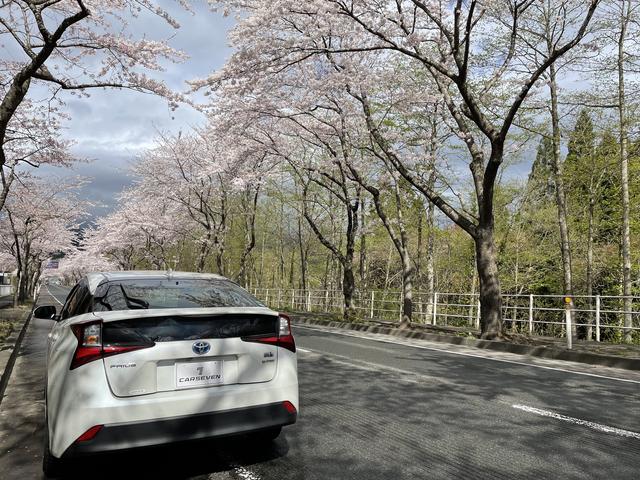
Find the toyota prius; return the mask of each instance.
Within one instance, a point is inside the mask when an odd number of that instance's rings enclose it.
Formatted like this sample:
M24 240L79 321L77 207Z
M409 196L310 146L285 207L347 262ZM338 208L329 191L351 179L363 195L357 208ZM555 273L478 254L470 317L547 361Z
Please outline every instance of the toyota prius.
M275 439L283 426L293 424L299 412L296 349L289 318L266 307L238 285L221 276L209 274L131 271L88 274L72 289L59 315L53 306L39 306L34 313L35 318L50 318L57 320L48 338L46 400L46 435L43 467L46 475L55 476L66 461L81 455L246 433L266 442Z

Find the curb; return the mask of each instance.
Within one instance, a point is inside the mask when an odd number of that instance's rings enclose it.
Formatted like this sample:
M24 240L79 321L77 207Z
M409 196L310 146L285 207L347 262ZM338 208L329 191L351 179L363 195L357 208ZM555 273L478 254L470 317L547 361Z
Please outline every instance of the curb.
M640 370L640 359L618 357L582 352L576 352L553 347L541 346L534 347L500 341L481 340L449 335L444 335L383 326L304 318L292 313L293 323L323 326L372 333L384 334L401 338L420 339L435 342L459 345L543 358L576 362L630 370Z
M13 331L7 339L7 344L11 344L13 341L13 346L10 354L5 364L3 366L0 362L0 404L1 406L5 391L9 382L18 354L19 350L28 327L32 316L32 312L28 312L21 329L18 331Z

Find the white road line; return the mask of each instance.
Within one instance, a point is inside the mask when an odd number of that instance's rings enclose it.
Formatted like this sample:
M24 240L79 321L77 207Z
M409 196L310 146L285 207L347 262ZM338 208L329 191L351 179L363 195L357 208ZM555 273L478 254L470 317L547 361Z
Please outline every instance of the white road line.
M412 383L422 383L414 378L430 381L435 381L447 384L453 383L441 378L417 373L397 368L362 360L357 360L350 357L333 353L322 352L317 350L306 350L306 352L311 353L337 364L366 371L377 373L383 371L394 374L398 374L403 376L402 380Z
M311 352L312 351L307 349L301 348L296 346L297 350L299 350L299 351L307 353Z
M345 332L339 332L332 330L328 330L299 325L294 325L295 328L299 328L346 336L379 342L405 346L409 347L441 352L456 355L464 356L505 363L556 371L567 373L623 382L636 384L640 384L640 381L636 380L605 376L586 372L582 372L555 367L546 366L529 363L484 356L478 354L466 353L437 348L399 342L394 342L390 340L367 336L357 335Z
M640 440L640 433L617 428L563 415L550 411L524 405L515 404L511 406L516 409L546 417L552 418L570 423L584 426L602 432Z
M63 302L60 302L56 296L51 293L48 287L47 286L47 291L50 296L57 302L61 305L65 305L64 304Z
M403 380L412 383L422 384L426 381L436 381L447 384L452 382L437 377L433 377L392 367L385 366L360 360L355 360L349 357L332 353L327 353L316 350L307 350L311 353L322 355L329 360L334 363L373 372L387 371L404 375ZM550 411L519 404L511 404L512 408L539 415L587 427L601 432L613 434L629 438L640 439L640 433L617 428L563 415Z

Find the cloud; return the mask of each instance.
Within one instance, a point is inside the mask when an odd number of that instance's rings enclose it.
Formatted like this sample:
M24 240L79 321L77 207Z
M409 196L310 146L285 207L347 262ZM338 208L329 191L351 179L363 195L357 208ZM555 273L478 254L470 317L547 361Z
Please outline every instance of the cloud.
M114 209L119 193L131 184L132 178L127 175L128 166L146 149L153 145L154 138L159 131L175 133L188 130L194 126L201 125L206 119L198 112L185 104L175 111L170 110L165 100L151 95L123 90L91 90L89 98L64 97L65 108L71 119L65 123L64 137L75 142L72 151L77 157L91 159L92 163L82 164L71 170L44 167L33 173L40 176L55 175L80 175L89 179L90 183L80 191L80 195L90 201L105 206L92 208L91 215L100 216ZM166 71L159 75L171 88L183 91L187 89L186 80L205 76L222 66L231 53L227 43L227 33L233 25L233 19L210 11L206 1L195 2L193 14L177 9L175 1L164 0L159 4L174 15L182 27L176 31L155 18L144 14L132 21L130 27L144 33L147 38L166 39L172 47L185 51L191 57L183 64L165 63ZM39 97L44 91L35 88L32 94Z

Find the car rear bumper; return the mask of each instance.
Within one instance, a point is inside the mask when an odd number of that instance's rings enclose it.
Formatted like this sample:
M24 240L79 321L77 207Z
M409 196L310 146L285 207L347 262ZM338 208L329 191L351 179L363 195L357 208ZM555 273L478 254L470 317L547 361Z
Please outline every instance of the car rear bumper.
M290 412L285 406L283 401L271 404L193 415L183 416L151 421L119 423L104 425L94 438L88 441L75 442L63 453L63 458L70 458L87 454L159 445L170 443L226 436L263 430L292 424L296 422L297 412Z

